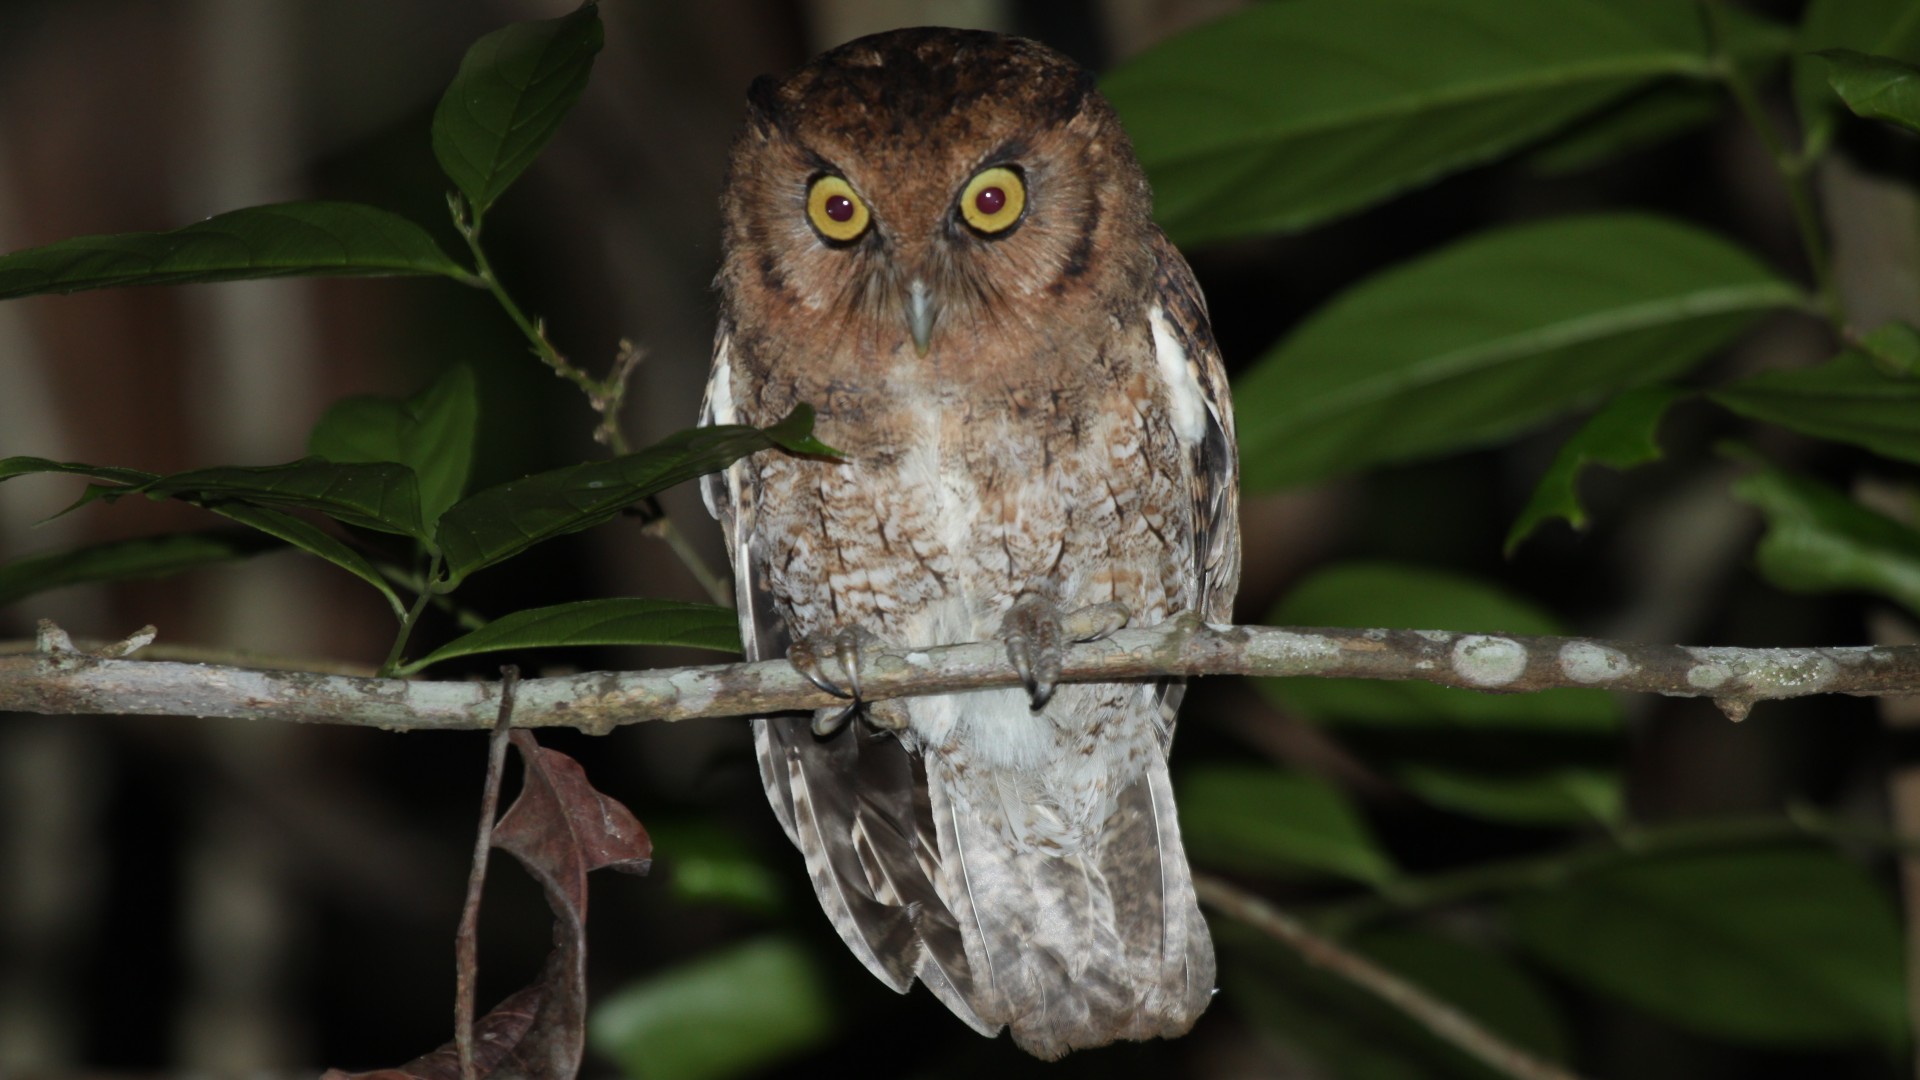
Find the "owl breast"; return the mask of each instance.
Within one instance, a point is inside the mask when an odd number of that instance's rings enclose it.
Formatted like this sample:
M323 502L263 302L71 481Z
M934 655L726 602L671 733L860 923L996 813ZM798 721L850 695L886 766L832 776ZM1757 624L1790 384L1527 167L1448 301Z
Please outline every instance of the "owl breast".
M760 497L756 528L767 559L769 586L794 636L861 626L892 646L933 646L989 639L1021 596L1040 593L1064 612L1113 601L1125 605L1136 625L1150 625L1194 605L1194 528L1177 387L1163 378L1144 304L1139 318L1092 355L1036 357L1035 362L986 368L965 354L896 362L862 392L813 380L803 372L766 371L754 396L779 409L790 399L820 402L819 435L847 455L839 462L771 455L754 458ZM982 797L1007 806L1006 829L1027 844L1074 851L1098 826L1108 811L1108 795L1136 778L1158 746L1158 689L1150 684L1064 685L1040 712L1019 689L907 699L905 737L937 767L992 780Z

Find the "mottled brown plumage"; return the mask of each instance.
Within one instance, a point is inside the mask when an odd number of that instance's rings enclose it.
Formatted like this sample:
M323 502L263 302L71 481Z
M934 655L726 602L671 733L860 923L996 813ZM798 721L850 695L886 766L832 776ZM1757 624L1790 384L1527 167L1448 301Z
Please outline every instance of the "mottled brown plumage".
M756 81L723 194L722 313L705 421L771 423L800 401L819 409L818 435L846 455L842 461L763 453L711 480L707 500L727 531L749 655L834 651L833 635L854 631L903 647L1005 637L1035 689L915 698L873 706L867 718L817 736L804 716L755 721L762 775L779 821L803 854L823 907L856 956L902 993L917 978L983 1034L1008 1026L1021 1046L1045 1058L1111 1041L1183 1034L1209 1002L1215 971L1209 936L1196 906L1166 777L1179 682L1047 685L1060 614L1117 601L1142 625L1188 612L1225 622L1239 575L1234 443L1226 385L1200 294L1185 263L1150 220L1151 194L1113 111L1074 64L1030 40L926 28L867 37L829 52L783 81Z

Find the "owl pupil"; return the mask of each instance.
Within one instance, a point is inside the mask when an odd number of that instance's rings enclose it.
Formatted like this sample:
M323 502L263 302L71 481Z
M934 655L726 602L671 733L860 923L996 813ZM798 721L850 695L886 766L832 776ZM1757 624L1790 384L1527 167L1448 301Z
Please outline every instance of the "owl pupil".
M824 206L824 210L828 218L834 221L843 223L852 219L855 212L854 204L851 199L844 195L835 194L828 197Z
M1005 192L998 186L984 188L976 195L975 202L976 206L981 213L988 215L996 214L1005 206L1007 199Z

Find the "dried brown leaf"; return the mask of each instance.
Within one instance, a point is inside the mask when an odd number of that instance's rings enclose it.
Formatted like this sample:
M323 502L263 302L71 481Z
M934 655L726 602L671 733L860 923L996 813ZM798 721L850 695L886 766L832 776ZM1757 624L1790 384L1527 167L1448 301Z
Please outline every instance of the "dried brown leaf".
M475 1025L474 1075L484 1080L568 1080L577 1074L584 1049L587 874L603 868L645 874L651 863L651 841L638 821L623 805L593 788L578 763L566 755L539 746L529 732L514 731L511 738L525 765L522 791L491 832L492 845L512 854L542 885L555 918L553 948L538 980L501 1002ZM322 1080L462 1080L456 1043L451 1042L401 1067L358 1073L330 1070Z

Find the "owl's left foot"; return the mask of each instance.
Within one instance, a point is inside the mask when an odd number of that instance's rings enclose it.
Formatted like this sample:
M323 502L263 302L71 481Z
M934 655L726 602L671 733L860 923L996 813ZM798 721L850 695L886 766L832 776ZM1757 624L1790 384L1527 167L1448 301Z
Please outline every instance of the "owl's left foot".
M799 673L824 692L849 700L847 705L826 707L816 711L812 723L814 734L823 736L832 734L865 705L861 698L862 651L877 642L876 635L856 626L832 633L818 633L805 636L792 644L787 653L787 660ZM824 673L820 660L829 655L837 662L846 684L844 688Z
M1014 604L1002 623L1000 635L1028 693L1033 711L1042 709L1054 694L1062 669L1067 644L1101 640L1125 625L1130 617L1125 606L1115 603L1089 606L1062 617L1056 604L1044 597L1030 594Z

